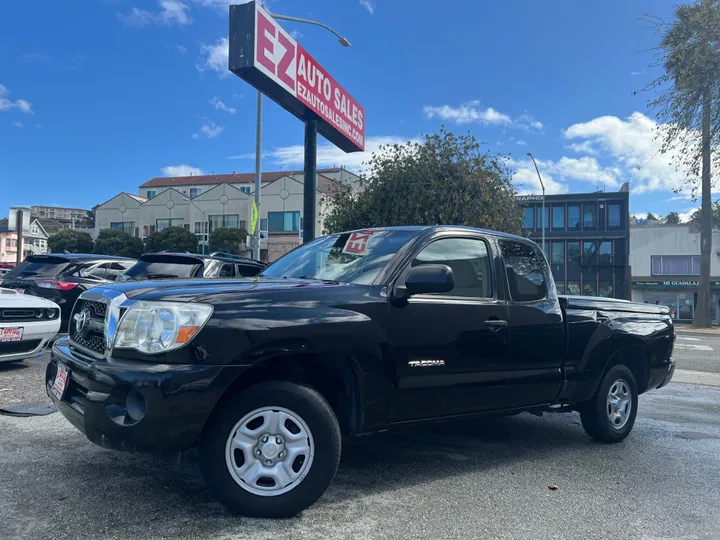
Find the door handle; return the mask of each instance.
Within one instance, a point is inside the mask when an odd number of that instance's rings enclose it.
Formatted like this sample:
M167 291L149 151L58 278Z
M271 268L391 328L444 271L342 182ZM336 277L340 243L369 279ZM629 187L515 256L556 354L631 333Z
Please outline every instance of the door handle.
M507 326L508 322L504 320L494 319L489 319L485 321L485 325L492 331L497 331L502 328Z

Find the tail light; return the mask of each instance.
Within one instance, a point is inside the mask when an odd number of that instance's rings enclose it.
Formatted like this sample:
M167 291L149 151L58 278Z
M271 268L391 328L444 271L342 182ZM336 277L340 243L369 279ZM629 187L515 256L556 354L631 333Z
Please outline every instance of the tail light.
M66 282L51 280L36 280L36 285L41 288L47 289L51 289L63 291L67 291L72 289L78 286L78 283L74 283Z

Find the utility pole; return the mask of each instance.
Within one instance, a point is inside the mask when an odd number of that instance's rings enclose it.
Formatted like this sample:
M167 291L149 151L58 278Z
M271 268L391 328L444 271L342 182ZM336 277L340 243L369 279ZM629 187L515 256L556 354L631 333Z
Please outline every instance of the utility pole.
M303 243L311 242L315 237L316 184L317 135L317 120L305 121L304 160L304 205L303 212L304 216L303 227Z
M542 190L542 216L541 220L542 228L542 246L541 248L544 252L546 248L545 243L545 190L543 182L536 162L534 157L531 152L526 153L532 160L534 164L537 174ZM548 253L545 254L548 256Z
M260 261L260 225L261 221L260 218L261 214L260 210L261 206L261 171L262 149L262 94L258 89L257 96L256 140L255 167L255 188L254 199L258 214L258 219L253 236L253 258Z
M23 259L22 256L23 230L23 209L18 209L16 213L16 227L17 241L16 264L19 266Z

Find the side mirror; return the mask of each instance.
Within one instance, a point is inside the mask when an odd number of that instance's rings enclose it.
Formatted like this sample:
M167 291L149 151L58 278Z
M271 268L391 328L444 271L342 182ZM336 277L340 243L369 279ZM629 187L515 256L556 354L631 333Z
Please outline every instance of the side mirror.
M409 272L405 280L405 287L409 295L428 293L442 293L451 291L455 287L454 275L452 270L449 266L441 264L429 264L413 267Z

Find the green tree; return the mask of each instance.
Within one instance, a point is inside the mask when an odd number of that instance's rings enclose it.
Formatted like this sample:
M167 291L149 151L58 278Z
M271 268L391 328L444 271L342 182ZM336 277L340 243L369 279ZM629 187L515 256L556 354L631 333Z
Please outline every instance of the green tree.
M185 251L193 253L197 252L197 239L195 235L182 227L169 227L152 234L146 239L146 252L158 252L167 250L172 251Z
M456 136L442 128L438 134L426 135L421 143L406 143L383 147L370 158L368 173L361 178L361 192L346 187L335 193L333 204L325 220L327 232L379 226L452 224L487 228L519 234L521 227L521 210L515 201L510 172L506 165L504 157L482 151L480 143L471 135Z
M660 221L659 217L649 212L648 213L646 219L649 221Z
M678 212L669 212L665 218L665 222L668 224L680 224L681 222Z
M246 250L246 243L247 231L242 228L237 229L223 228L217 228L211 233L209 239L209 247L211 252L218 251L235 254L243 254Z
M690 186L694 197L700 189L701 196L702 220L700 229L701 243L701 259L697 302L693 326L710 327L710 294L709 290L712 228L711 192L712 186L712 164L717 166L719 159L717 149L720 144L720 35L720 0L699 0L675 8L674 19L671 24L652 16L645 16L660 36L659 59L664 68L664 73L646 88L658 93L647 105L658 112L663 153L670 153L677 167L687 172L684 184Z
M142 240L123 231L112 229L101 230L95 243L94 253L107 255L120 256L132 258L138 258L144 252L144 246Z
M52 253L92 253L94 245L92 238L88 233L82 232L72 229L62 229L55 233L48 236L48 247Z
M720 199L713 203L712 208L712 228L715 230L720 230ZM702 213L703 215L702 208L697 210L692 214L691 218L691 222L695 227L696 229L700 230L702 223Z

